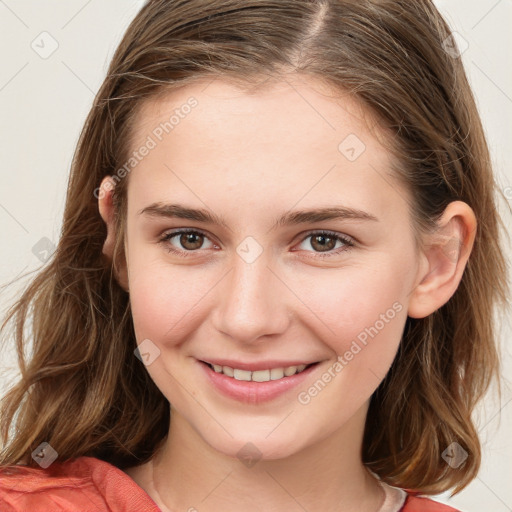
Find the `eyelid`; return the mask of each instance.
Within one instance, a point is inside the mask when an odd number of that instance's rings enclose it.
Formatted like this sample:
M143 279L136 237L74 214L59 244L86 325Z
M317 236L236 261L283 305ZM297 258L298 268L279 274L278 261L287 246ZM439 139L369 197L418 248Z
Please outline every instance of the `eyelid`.
M206 238L213 244L219 246L219 244L209 234L202 230L198 228L176 228L173 230L167 231L163 233L159 239L159 242L165 243L170 241L170 239L177 235L190 233L195 234L199 234ZM190 253L197 252L201 250L199 249L195 251L182 251ZM179 249L176 250L179 251Z
M352 236L339 232L334 231L327 229L314 229L307 231L300 234L300 242L312 235L317 234L324 234L329 235L335 238L337 238L343 241L345 240L354 244L358 243L357 239Z
M302 243L308 238L314 235L327 235L345 244L344 247L323 252L305 251L313 254L317 257L325 257L334 256L347 251L354 247L358 242L354 237L341 233L325 229L313 229L297 235L301 239L295 245ZM200 234L209 240L213 245L221 246L211 239L210 235L198 228L176 228L173 230L164 232L158 242L166 244L172 237L182 234L191 233ZM194 255L194 253L199 253L202 249L192 250L188 251L174 248L168 248L169 252L180 254L185 257Z
M313 235L325 235L343 243L343 247L322 252L310 251L304 251L307 253L315 255L307 257L319 258L318 257L322 258L335 257L341 254L349 251L356 246L358 242L355 238L345 234L325 229L314 229L300 234L300 239L299 244L303 243L307 239Z

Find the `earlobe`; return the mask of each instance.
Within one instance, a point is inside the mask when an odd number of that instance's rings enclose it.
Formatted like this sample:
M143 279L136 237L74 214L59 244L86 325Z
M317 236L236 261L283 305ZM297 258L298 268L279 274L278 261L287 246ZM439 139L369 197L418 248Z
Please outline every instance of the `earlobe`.
M98 191L98 207L100 215L105 223L107 228L107 236L103 245L102 252L112 265L113 262L114 250L116 240L115 225L115 216L112 196L115 184L111 176L106 176L102 181ZM126 266L125 263L121 271L114 274L120 286L127 292L129 292Z
M459 285L475 240L477 225L476 217L470 206L461 201L454 201L448 205L438 223L438 228L428 236L422 250L423 265L420 266L417 279L417 284L410 295L408 315L413 318L424 318L443 306L452 296Z

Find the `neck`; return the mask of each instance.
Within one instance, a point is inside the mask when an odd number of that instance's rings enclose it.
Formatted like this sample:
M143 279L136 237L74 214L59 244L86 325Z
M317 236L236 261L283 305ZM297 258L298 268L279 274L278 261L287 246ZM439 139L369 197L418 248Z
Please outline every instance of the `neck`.
M146 481L146 490L163 511L174 512L180 510L208 512L233 512L241 510L252 512L263 510L270 512L280 512L284 510L300 510L334 512L378 511L384 500L384 492L377 481L362 464L361 457L362 436L366 411L364 407L340 430L286 458L274 460L262 458L252 465L222 454L207 444L182 416L173 410L169 433L166 441L149 464Z

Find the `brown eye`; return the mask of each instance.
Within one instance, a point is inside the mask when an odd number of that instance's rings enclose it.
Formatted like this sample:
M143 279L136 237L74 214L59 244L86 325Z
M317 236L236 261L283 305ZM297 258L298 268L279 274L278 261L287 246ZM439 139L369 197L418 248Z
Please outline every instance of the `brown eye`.
M340 234L328 231L317 231L315 232L310 232L302 241L299 248L307 252L315 254L321 257L325 257L339 254L350 249L356 245L353 239L345 235Z
M179 237L179 241L181 246L188 250L192 250L200 248L203 243L204 236L198 233L184 233Z
M188 252L196 252L200 249L212 248L215 245L210 241L206 235L198 231L192 230L181 230L165 234L161 241L161 242L165 244L170 252L183 253L184 255ZM205 247L205 242L209 243L211 245Z
M336 239L332 237L328 236L324 236L323 234L318 234L320 235L315 235L311 237L311 246L316 250L321 252L326 251L333 250L336 244Z

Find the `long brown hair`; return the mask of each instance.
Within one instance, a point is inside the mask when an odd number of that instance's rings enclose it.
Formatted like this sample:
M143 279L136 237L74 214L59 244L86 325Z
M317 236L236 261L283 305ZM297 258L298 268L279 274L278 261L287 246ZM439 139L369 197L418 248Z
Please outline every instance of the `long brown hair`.
M2 399L0 412L2 443L0 465L12 465L24 460L35 467L29 455L41 442L47 441L63 460L84 455L95 456L122 468L143 463L151 457L168 432L169 405L133 352L136 346L128 295L115 280L116 263L122 261L127 179L120 179L114 193L118 237L113 265L101 255L107 229L98 212L97 191L103 178L117 171L128 160L133 125L143 102L202 77L229 77L249 86L253 77L291 72L312 76L358 98L387 130L390 150L397 155L396 175L410 188L414 200L411 204L417 233L428 231L453 199L464 201L474 209L478 224L475 243L459 287L448 303L424 319L407 319L398 354L387 376L372 396L364 435L363 461L388 484L432 494L455 487L457 493L476 476L480 463L480 442L470 414L500 371L493 315L497 306L506 306L508 281L501 239L503 224L497 210L497 189L481 122L460 58L445 50L450 29L430 0L149 0L130 25L117 49L84 126L73 158L61 235L56 252L9 311L1 330L12 324L22 376ZM452 468L442 459L442 451L455 441L469 454L460 468ZM30 340L34 350L28 362L23 355Z

